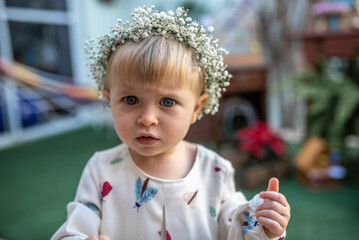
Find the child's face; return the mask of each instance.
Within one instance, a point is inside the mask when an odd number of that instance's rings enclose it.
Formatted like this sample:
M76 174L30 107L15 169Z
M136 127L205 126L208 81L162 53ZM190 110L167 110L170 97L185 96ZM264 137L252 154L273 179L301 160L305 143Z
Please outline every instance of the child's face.
M199 112L207 100L207 94L199 96L191 90L189 85L181 87L173 84L164 84L157 86L144 87L143 84L138 83L130 86L125 86L117 81L113 81L110 90L105 92L111 106L116 132L121 140L128 145L131 150L136 151L139 155L149 157L169 153L174 150L177 145L185 136L191 124L195 122Z

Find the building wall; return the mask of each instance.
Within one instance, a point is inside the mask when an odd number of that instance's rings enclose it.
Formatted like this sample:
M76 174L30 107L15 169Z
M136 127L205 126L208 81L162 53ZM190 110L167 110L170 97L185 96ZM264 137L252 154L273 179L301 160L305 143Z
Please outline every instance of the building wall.
M108 3L100 0L79 0L79 9L81 30L82 42L83 42L89 38L96 38L97 35L102 35L109 32L112 27L117 23L117 19L128 20L134 8L145 5L149 6L154 5L159 9L164 11L175 10L177 7L187 3L192 2L199 8L204 8L209 12L218 13L218 10L227 6L228 7L235 0L219 0L211 2L203 0L183 1L185 0L133 0L129 1L117 0L113 0ZM87 71L82 63L84 69L80 71L83 78L87 78ZM85 61L85 54L81 53L82 60Z

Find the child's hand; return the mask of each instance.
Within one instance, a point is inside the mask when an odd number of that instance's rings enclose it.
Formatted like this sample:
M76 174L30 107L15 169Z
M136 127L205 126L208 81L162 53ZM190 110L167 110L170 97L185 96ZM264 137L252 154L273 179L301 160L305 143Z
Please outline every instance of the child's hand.
M288 224L290 217L290 207L284 195L278 192L279 190L279 180L276 178L271 178L268 184L268 188L266 192L260 192L260 198L264 199L264 203L258 206L256 216L259 223L263 226L266 233L269 238L280 237L284 232Z
M111 239L107 236L105 235L102 235L98 236L92 236L86 239L87 240L109 240Z

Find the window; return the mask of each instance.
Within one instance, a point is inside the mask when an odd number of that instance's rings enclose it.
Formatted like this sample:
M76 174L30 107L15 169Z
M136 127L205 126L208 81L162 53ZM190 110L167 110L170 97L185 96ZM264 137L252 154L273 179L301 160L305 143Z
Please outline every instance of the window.
M32 23L14 22L10 21L9 23L11 44L13 49L13 54L14 60L24 64L46 72L70 77L72 76L71 63L69 44L68 27L64 25L36 24Z
M0 57L6 61L19 63L40 77L42 81L48 79L61 83L75 84L79 72L75 66L79 64L77 57L79 49L75 47L77 39L79 39L77 26L78 20L73 10L78 1L62 0L0 0ZM26 138L30 139L34 136L42 136L61 131L65 128L77 126L76 118L78 111L78 106L74 101L66 97L62 92L55 89L44 89L40 86L32 87L17 79L13 79L0 73L0 148L3 142L19 142Z
M66 7L65 0L59 0L55 1L51 0L25 0L27 1L21 0L6 0L6 6L13 7L30 8L41 9L56 10L60 10L65 11L66 9Z

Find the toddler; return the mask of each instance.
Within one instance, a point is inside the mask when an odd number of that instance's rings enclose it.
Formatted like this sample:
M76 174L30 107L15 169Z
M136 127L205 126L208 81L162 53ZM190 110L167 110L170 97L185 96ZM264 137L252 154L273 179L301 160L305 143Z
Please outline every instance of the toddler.
M198 144L194 144L183 140L190 126L204 114L213 114L218 111L220 94L228 84L230 77L223 62L224 49L218 48L217 41L208 33L214 30L211 26L207 30L187 16L187 12L182 8L167 13L159 12L152 7L135 8L131 22L119 22L110 33L98 38L97 42L91 41L85 49L90 57L89 67L97 84L99 94L108 100L112 111L115 129L123 144L94 154L84 169L74 201L68 204L68 218L51 239L100 239L104 240L133 239L192 239L196 240L213 239L283 239L290 216L290 207L285 197L278 192L278 180L274 178L269 181L268 191L262 192L248 202L241 192L235 192L234 179L234 170L230 163L214 152Z

